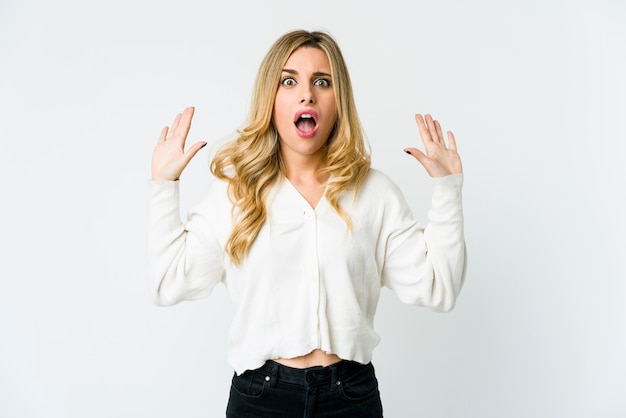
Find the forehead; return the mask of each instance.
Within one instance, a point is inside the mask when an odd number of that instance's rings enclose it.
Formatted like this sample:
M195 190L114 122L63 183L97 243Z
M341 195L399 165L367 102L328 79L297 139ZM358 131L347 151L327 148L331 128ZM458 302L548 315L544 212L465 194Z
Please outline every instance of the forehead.
M284 67L286 69L291 69L299 71L306 71L317 72L322 71L330 74L330 62L325 52L319 48L311 47L300 47L293 51L287 60Z

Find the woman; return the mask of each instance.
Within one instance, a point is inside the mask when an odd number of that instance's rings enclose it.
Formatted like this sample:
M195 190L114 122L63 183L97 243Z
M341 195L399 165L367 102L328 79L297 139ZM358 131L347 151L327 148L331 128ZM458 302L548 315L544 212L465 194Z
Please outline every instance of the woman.
M412 147L405 150L422 164L434 182L433 204L426 229L415 221L400 191L385 175L372 168L356 112L349 75L338 45L327 33L295 31L279 37L266 56L258 71L248 124L233 141L223 146L212 160L211 171L215 176L206 198L191 211L187 223L181 223L177 181L188 162L206 143L200 142L183 151L194 111L190 107L176 117L171 128L164 127L153 154L150 239L154 297L157 304L166 305L206 297L218 282L226 284L235 309L229 340L229 362L235 370L227 410L227 417L382 417L382 408L376 379L370 359L379 339L372 326L381 286L390 287L403 302L445 311L452 309L466 274L461 199L462 169L453 134L449 131L447 146L439 123L428 116L415 115L426 153Z

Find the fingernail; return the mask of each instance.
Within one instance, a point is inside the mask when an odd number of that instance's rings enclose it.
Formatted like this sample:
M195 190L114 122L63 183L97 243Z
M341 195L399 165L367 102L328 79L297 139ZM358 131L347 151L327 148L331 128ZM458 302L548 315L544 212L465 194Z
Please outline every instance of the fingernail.
M410 155L411 153L409 150L405 149L404 148L404 152Z

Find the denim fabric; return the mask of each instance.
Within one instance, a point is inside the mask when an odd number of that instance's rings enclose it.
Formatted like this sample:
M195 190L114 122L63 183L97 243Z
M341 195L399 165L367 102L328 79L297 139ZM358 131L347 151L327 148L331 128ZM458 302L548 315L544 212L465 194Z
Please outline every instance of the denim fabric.
M258 369L244 372L242 375L233 377L226 414L227 418L340 418L379 418L383 416L380 396L373 366L369 364L365 365L350 361L342 361L326 367L318 366L305 369L291 368L269 360L265 365Z

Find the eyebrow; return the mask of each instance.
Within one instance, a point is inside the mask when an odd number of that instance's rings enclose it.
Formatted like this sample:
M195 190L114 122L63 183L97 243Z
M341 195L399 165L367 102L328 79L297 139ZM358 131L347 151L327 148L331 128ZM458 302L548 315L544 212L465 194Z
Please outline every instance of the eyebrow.
M319 72L315 72L311 75L318 77L321 76L332 77L332 75L327 73L318 71ZM281 71L291 74L296 75L299 73L297 71L292 69L285 68Z

